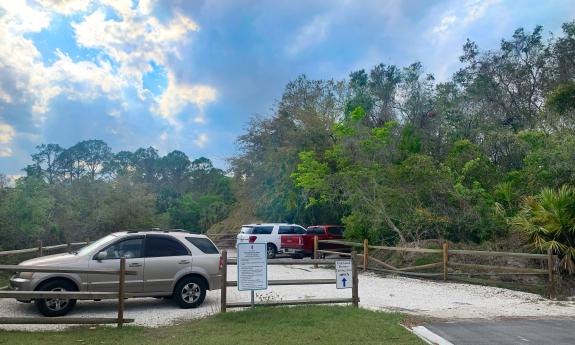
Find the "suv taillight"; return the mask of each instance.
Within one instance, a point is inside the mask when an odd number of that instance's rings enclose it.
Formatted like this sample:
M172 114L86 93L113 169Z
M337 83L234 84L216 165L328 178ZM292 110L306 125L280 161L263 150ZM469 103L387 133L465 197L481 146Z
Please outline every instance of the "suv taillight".
M221 271L223 267L223 259L221 255L220 254L219 261L219 271Z
M258 236L249 236L249 243L254 243L256 241L257 237Z

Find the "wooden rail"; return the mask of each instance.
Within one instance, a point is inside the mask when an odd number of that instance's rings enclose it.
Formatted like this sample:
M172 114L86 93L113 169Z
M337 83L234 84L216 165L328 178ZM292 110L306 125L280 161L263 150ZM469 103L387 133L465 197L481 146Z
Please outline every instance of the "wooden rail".
M303 279L299 280L269 280L268 283L269 286L278 285L319 285L336 284L336 279ZM226 286L230 287L237 286L237 281L227 281Z
M354 303L354 298L332 298L330 299L323 299L301 300L294 300L272 301L267 301L255 303L255 306L274 306L297 305L325 304L348 303ZM244 302L236 302L234 303L228 303L226 308L241 308L250 307L252 303Z
M125 276L138 274L134 271L126 271L126 260L123 256L120 260L120 270L106 269L74 268L66 267L31 266L19 265L0 265L0 271L15 272L72 273L119 275L118 292L96 292L74 291L0 291L0 298L13 298L25 300L32 299L46 299L50 298L83 300L102 299L118 299L118 305L117 318L71 318L67 317L59 318L0 318L0 324L104 324L115 323L118 327L122 327L124 323L129 323L135 321L132 319L124 319L124 300L130 296L125 293Z
M7 291L0 291L0 298L15 298L24 300L60 298L66 298L79 300L112 299L117 299L120 295L116 292L108 292L64 291L17 291L9 290ZM125 298L132 297L129 295L124 295Z
M356 259L357 255L354 251L351 255L352 267L352 298L310 299L258 302L253 305L260 306L302 305L309 304L351 303L358 308L359 298L357 264ZM228 308L240 308L252 306L252 303L243 302L227 303L227 287L237 286L237 281L227 281L227 265L237 265L237 260L228 259L226 250L222 250L222 267L220 304L220 309L222 313L226 312ZM336 285L336 279L297 279L293 280L268 280L268 286L289 285L325 285L329 284ZM334 265L336 260L315 259L287 260L277 259L279 260L271 260L266 263L269 265ZM313 256L317 258L317 253Z
M48 251L52 251L66 249L70 250L75 247L79 247L88 244L88 242L79 242L62 244L50 246L43 246L42 241L38 241L38 247L25 249L4 251L0 251L0 256L16 255L20 254L33 253L38 253L38 256L43 256L44 252Z
M484 251L472 250L458 250L450 249L447 242L442 244L442 249L436 249L381 246L369 245L368 240L366 239L361 243L348 241L334 240L321 240L316 242L322 243L335 244L354 248L359 247L363 247L363 264L364 270L369 269L379 271L411 276L428 277L435 277L440 276L446 281L450 275L485 275L487 270L489 274L501 275L504 274L510 275L519 274L547 275L549 284L548 291L551 298L555 296L555 256L550 251L546 254L507 252ZM424 253L442 254L442 262L399 268L392 265L369 255L369 249L403 252ZM464 255L498 257L513 257L527 259L547 260L547 269L512 267L459 263L450 261L450 257ZM344 253L317 249L319 244L314 243L314 257L317 257L318 253L324 253L342 255L347 255ZM432 268L442 268L442 273L434 273L412 272ZM461 273L453 272L452 267L461 269L481 271L482 272L469 272ZM368 265L372 261L385 268L376 268Z
M120 271L111 269L97 269L83 268L61 267L39 266L17 265L0 265L0 271L15 272L34 272L57 273L80 273L99 274L114 275L118 275ZM138 273L135 271L125 271L124 275L135 275Z

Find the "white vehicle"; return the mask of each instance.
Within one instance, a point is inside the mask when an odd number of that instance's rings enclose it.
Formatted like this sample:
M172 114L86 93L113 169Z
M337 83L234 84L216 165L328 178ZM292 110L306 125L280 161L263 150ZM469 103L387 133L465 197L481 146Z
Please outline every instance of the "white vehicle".
M263 243L267 244L267 254L268 258L274 258L277 253L281 253L285 251L281 248L281 235L296 234L304 234L306 230L301 226L296 224L278 223L267 223L265 224L253 224L243 225L240 232L237 236L236 245L242 243Z

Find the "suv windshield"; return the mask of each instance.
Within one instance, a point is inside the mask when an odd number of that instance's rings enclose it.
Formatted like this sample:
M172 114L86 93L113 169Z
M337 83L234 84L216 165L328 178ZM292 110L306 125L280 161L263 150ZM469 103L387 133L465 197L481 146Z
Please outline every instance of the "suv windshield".
M83 247L76 252L77 255L83 255L91 253L92 251L102 245L110 242L118 236L111 234L109 235L104 237Z

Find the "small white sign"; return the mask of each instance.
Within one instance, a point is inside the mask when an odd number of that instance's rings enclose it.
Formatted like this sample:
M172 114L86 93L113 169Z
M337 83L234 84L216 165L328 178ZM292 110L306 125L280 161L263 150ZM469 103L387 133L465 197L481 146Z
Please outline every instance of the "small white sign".
M237 260L238 290L243 291L264 290L268 288L267 271L267 245L264 243L250 243L237 244Z
M352 270L352 265L351 260L337 260L336 263L336 285L337 289L344 289L353 287Z

